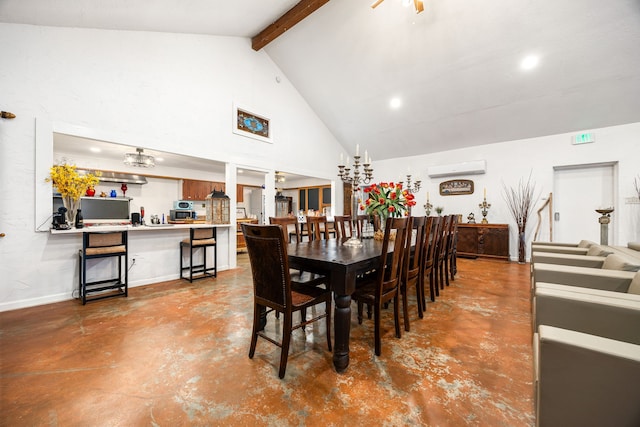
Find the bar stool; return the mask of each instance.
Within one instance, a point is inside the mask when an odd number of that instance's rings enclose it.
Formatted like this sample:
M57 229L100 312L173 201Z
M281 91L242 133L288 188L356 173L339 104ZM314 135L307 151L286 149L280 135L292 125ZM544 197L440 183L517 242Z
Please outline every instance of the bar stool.
M216 230L215 226L208 228L190 228L190 237L180 242L180 278L191 281L209 277L217 277L217 257ZM202 264L194 265L194 249L203 248L203 259ZM207 267L207 247L213 247L214 253L214 265ZM183 248L189 249L189 266L183 266ZM184 269L189 271L188 277L183 275ZM201 274L195 278L194 274Z
M88 301L121 296L128 297L128 239L127 230L122 231L108 232L87 232L83 233L83 246L79 253L79 292L83 305ZM117 277L107 279L87 282L87 260L103 258L109 257L117 257L118 263L118 273ZM122 262L124 257L124 273L123 275ZM96 296L89 298L91 294L96 294Z

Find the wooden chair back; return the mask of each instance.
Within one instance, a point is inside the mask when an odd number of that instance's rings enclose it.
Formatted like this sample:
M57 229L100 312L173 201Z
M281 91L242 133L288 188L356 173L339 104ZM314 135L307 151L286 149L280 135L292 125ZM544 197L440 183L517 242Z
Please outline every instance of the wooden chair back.
M296 217L291 217L288 216L284 217L269 217L270 224L275 225L281 225L283 234L286 242L290 242L291 240L290 236L293 234L295 237L295 242L300 243L301 239L300 226ZM289 226L293 226L293 231L291 231Z
M334 216L334 227L337 233L336 238L348 238L353 236L353 228L351 220L351 216L347 215L340 216Z
M257 303L267 307L275 308L279 311L284 312L291 309L291 286L287 252L287 242L281 226L277 225L259 225L242 223L242 228L248 252L253 278L254 295Z
M407 229L409 221L408 217L402 218L387 218L380 261L379 265L382 267L378 269L378 283L377 296L383 301L386 295L397 291L400 282L407 235ZM390 257L388 252L391 239L392 230L396 236L393 242L393 251Z
M404 326L406 331L410 331L408 308L408 291L411 287L415 288L416 294L418 317L423 318L423 308L422 296L424 292L422 289L422 275L424 256L425 231L428 217L422 216L420 217L409 217L403 265L402 270L402 278L401 287L403 307Z
M327 216L306 216L306 223L309 239L309 241L324 239L327 240L329 239L329 233L327 221Z

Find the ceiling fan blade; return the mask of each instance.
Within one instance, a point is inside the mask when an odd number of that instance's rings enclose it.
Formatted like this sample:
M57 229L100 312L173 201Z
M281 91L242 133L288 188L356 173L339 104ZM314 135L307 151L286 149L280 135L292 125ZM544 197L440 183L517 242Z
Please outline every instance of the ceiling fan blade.
M385 0L376 0L371 6L371 8L375 8Z
M415 10L416 8L416 13L420 13L420 12L424 11L423 1L421 0L414 0Z

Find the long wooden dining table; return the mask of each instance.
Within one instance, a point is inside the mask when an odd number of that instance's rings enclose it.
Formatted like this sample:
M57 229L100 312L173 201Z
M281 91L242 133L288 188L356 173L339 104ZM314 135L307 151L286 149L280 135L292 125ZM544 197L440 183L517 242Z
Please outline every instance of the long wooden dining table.
M334 295L335 304L334 313L334 338L333 361L336 371L341 372L346 370L349 364L349 345L351 318L351 296L355 290L357 275L377 268L382 247L382 241L371 239L362 239L363 247L350 247L342 244L345 239L330 239L326 240L316 240L311 242L293 243L288 245L288 253L289 267L308 272L323 274L329 276L329 283Z

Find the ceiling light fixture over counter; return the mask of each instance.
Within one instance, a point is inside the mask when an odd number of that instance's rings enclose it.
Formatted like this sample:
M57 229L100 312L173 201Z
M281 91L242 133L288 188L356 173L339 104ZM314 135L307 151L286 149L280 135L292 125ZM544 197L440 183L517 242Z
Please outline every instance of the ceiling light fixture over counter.
M416 13L420 13L425 10L424 9L423 1L421 0L401 0L403 6L407 7L412 3L413 3L416 11ZM373 4L372 3L371 8L375 8L385 0L375 0Z
M154 156L143 154L143 148L136 148L137 153L125 153L124 164L129 166L149 168L155 166L155 161Z

